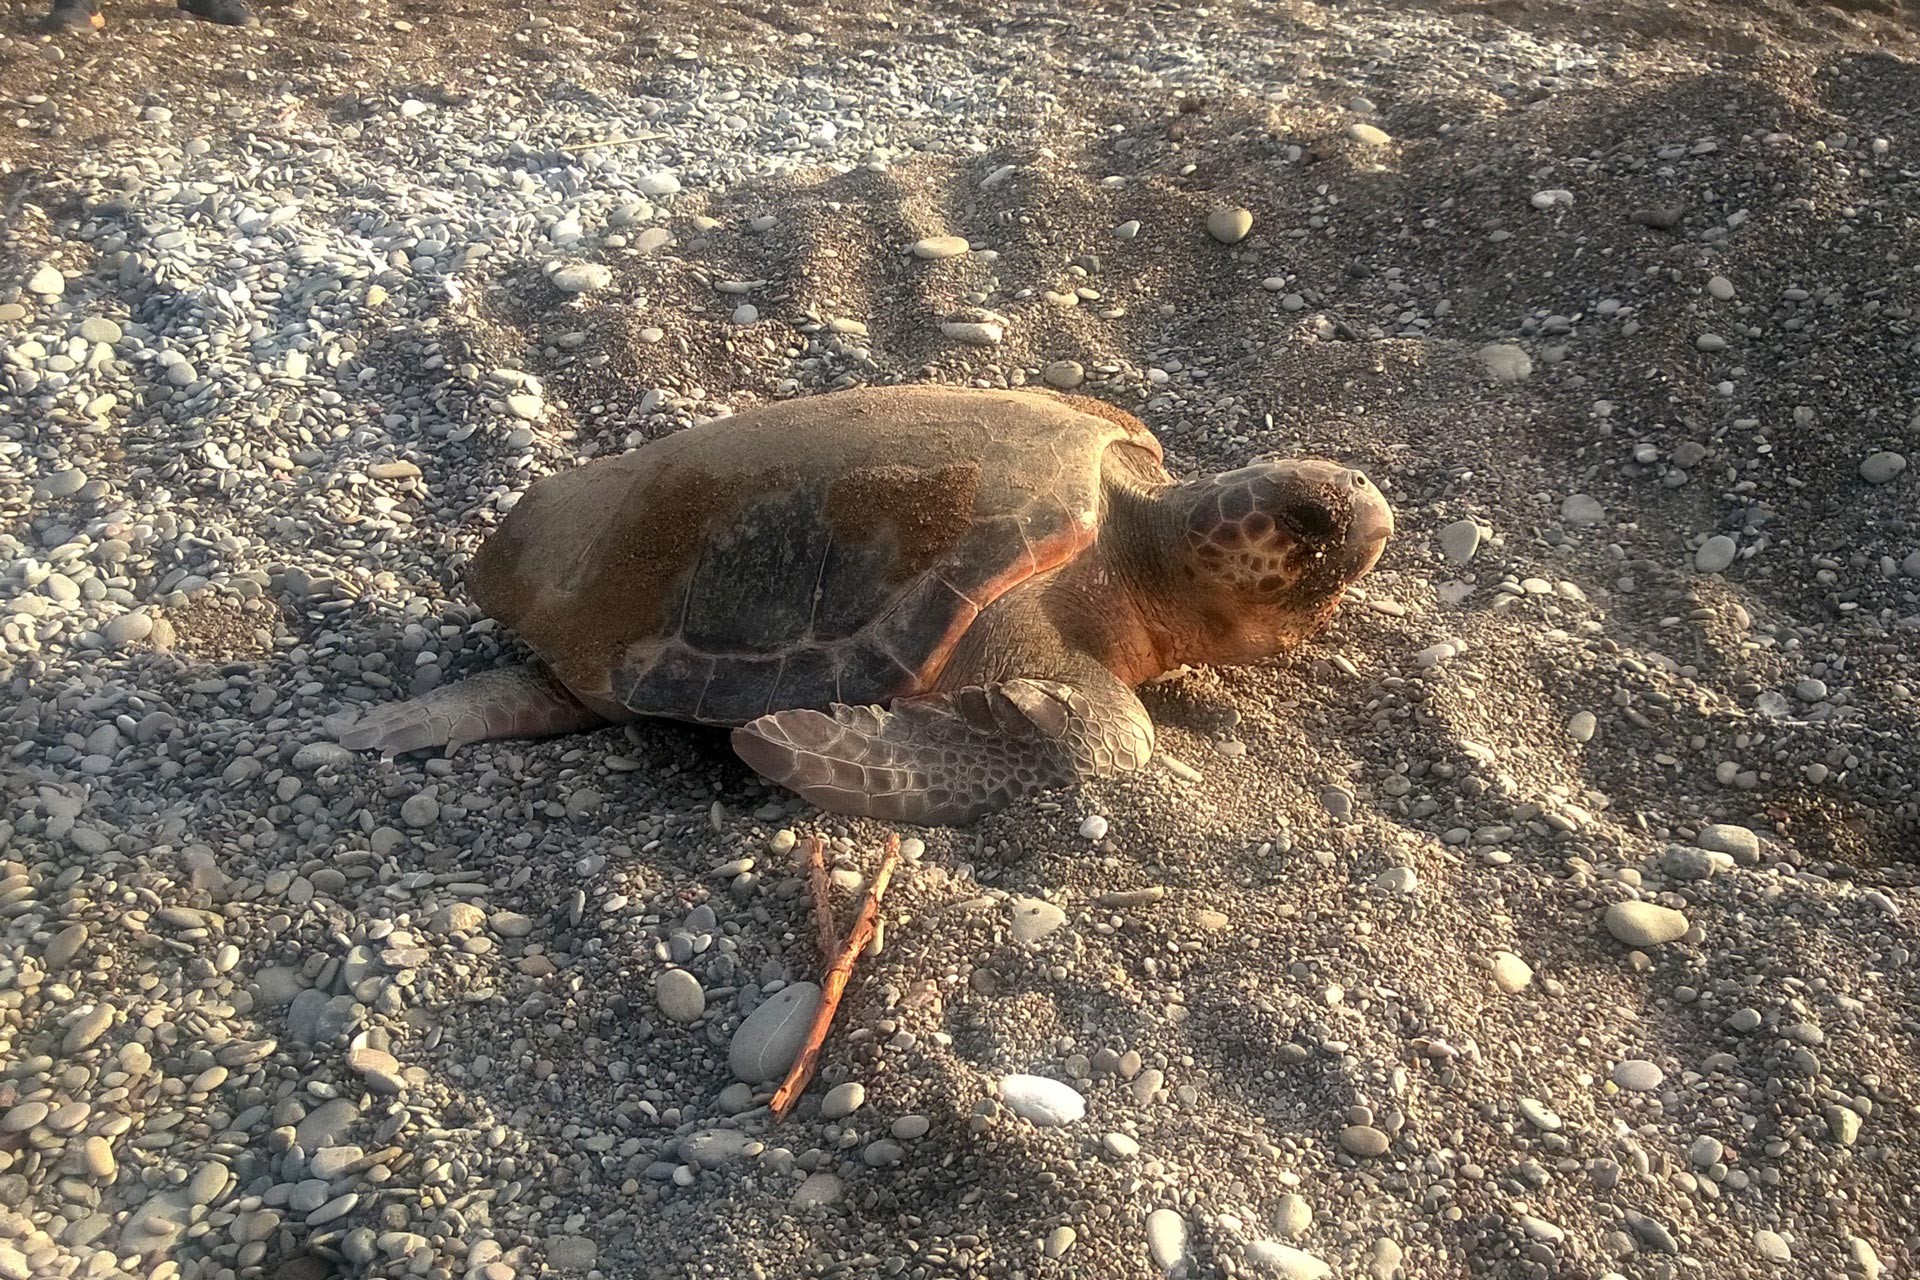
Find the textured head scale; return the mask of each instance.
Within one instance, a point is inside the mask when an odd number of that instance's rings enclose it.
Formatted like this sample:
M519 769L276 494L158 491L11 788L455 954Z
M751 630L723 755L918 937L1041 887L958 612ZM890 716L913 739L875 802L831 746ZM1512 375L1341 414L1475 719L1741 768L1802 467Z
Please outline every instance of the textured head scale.
M1373 568L1393 527L1392 514L1380 492L1361 473L1322 459L1262 462L1192 484L1185 528L1188 572L1195 586L1208 595L1225 650L1237 656L1280 650L1318 627L1334 609L1345 587Z

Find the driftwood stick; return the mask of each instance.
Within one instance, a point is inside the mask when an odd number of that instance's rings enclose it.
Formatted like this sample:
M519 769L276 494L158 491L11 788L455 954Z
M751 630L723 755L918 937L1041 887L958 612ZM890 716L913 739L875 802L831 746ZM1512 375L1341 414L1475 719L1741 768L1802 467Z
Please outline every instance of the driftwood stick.
M816 944L822 964L830 965L836 957L839 948L831 897L831 882L824 858L825 842L818 836L808 838L807 855L812 911L816 937Z
M880 903L899 859L899 835L891 834L880 866L862 901L851 931L822 980L822 996L800 1054L771 1102L771 1110L776 1121L786 1118L811 1080L832 1021L855 964L871 940L878 921Z

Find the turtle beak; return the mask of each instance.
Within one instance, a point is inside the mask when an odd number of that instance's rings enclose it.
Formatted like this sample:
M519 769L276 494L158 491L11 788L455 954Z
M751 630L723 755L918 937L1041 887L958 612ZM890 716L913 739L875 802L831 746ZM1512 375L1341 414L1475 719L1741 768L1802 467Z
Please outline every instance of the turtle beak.
M1341 482L1347 490L1350 509L1346 547L1343 558L1348 583L1361 578L1375 566L1395 528L1392 511L1381 491L1358 470L1347 470Z

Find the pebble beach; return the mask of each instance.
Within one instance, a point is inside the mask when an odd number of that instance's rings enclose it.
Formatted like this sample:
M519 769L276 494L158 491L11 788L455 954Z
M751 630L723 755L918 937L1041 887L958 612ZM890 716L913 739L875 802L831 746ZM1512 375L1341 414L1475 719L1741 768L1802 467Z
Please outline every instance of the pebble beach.
M244 33L109 0L104 31L50 37L20 2L0 14L0 1280L1032 1278L1363 1280L1901 1280L1920 1262L1920 936L1920 33L1907 6L1550 3L832 6L268 4ZM1140 416L1184 475L1310 452L1364 468L1394 505L1399 533L1320 638L1272 664L1177 672L1144 690L1161 753L1141 774L1046 795L963 829L899 829L903 858L804 1100L780 1123L767 1108L822 995L803 844L824 837L844 930L890 828L823 814L755 778L716 733L664 723L384 760L333 741L359 711L527 656L466 597L461 568L535 478L768 402L856 386L919 382L1070 389Z

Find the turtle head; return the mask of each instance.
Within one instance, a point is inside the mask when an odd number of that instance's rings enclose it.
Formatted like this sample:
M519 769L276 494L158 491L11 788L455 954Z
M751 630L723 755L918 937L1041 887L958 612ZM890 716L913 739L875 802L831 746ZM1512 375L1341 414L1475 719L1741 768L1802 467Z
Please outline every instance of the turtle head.
M1256 660L1288 648L1323 625L1337 605L1345 588L1373 568L1395 526L1391 510L1379 490L1359 471L1319 458L1263 462L1180 486L1184 537L1176 558L1199 616L1192 660L1227 663Z

